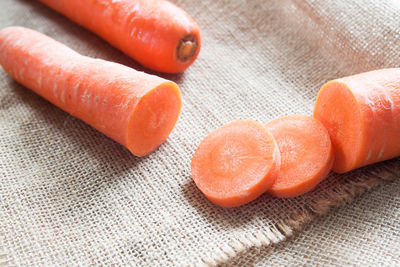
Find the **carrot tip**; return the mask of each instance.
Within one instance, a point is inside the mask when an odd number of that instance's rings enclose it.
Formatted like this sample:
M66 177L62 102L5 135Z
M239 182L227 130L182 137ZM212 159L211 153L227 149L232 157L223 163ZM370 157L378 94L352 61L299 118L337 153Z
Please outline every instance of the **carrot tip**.
M191 59L195 55L198 48L198 40L195 34L188 34L180 40L178 45L177 48L177 59L180 61L185 62Z

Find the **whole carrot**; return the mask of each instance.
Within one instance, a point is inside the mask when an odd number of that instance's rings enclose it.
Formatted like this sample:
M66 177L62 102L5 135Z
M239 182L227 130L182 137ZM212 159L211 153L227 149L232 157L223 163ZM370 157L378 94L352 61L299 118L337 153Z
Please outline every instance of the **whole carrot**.
M327 129L330 135L335 154L335 159L333 170L340 173L346 172L362 166L400 156L400 68L391 68L372 71L331 81L322 86L317 98L314 109L314 117L321 121Z
M40 0L40 1L97 34L114 46L121 50L144 66L154 70L169 73L182 72L193 63L199 53L201 44L200 27L185 11L165 0L91 0L87 1L77 0Z
M81 55L62 44L38 32L21 27L9 27L0 31L0 64L9 75L25 86L72 115L79 118L129 149L132 153L138 156L144 156L156 149L166 139L173 128L179 116L181 104L180 91L175 83L155 76L139 72L122 65Z

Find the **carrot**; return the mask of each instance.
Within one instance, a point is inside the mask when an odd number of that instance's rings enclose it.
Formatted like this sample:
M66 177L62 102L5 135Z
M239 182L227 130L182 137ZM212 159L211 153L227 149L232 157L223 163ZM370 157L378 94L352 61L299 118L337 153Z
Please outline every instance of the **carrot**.
M248 120L236 121L221 127L211 133L202 141L194 154L191 164L191 172L193 180L202 193L211 201L216 204L225 207L236 207L247 203L253 200L270 188L274 182L279 170L280 162L280 153L274 139L264 126L257 122Z
M266 124L266 128L272 133L278 145L281 155L281 166L279 174L276 181L268 191L272 195L285 198L290 197L295 197L310 191L325 178L331 169L333 162L333 151L329 135L324 126L317 120L309 116L301 115L291 115L276 119Z
M201 44L200 28L196 22L184 11L170 2L163 0L92 0L88 1L76 0L40 0L40 1L97 34L114 46L140 63L144 66L154 70L169 73L182 72L191 65L199 53Z
M0 31L0 63L6 72L17 81L72 115L79 118L129 149L134 154L138 156L144 156L156 149L167 137L172 130L179 116L181 104L180 91L175 83L155 76L139 72L122 65L81 55L62 44L40 33L21 27L9 27Z
M320 120L329 131L335 152L335 162L333 168L334 172L343 173L373 163L400 156L400 68L384 69L364 73L331 81L323 85L317 97L314 109L314 117Z

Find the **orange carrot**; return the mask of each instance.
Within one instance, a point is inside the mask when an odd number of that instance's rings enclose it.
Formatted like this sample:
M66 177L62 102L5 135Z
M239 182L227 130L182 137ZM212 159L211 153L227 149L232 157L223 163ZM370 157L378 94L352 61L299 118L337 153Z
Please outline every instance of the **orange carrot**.
M233 207L245 204L253 200L270 188L274 182L279 170L280 162L280 153L274 139L264 126L254 121L243 120L245 121L237 121L223 126L209 134L201 143L197 149L192 159L191 166L192 177L197 186L200 190L209 200L218 205L225 207Z
M157 71L172 73L182 72L193 63L199 53L201 44L200 28L196 22L184 11L170 2L163 0L85 0L40 0L40 1L97 34L114 46L140 63L144 66Z
M84 121L126 147L134 154L138 156L144 156L156 149L167 137L172 130L178 118L181 105L180 91L175 83L155 76L136 71L123 65L83 56L60 43L40 33L21 27L9 27L0 31L0 63L6 72L17 81L35 92L57 106Z
M340 174L366 165L400 156L400 68L393 68L368 72L331 81L322 86L317 98L314 110L314 116L324 124L330 134L335 153L335 162L332 169Z
M317 120L311 117L303 115L291 115L285 117L279 118L266 124L266 128L272 133L278 145L281 155L281 167L277 179L268 192L273 195L279 197L295 197L310 191L325 178L331 169L333 162L333 151L329 135L324 126Z

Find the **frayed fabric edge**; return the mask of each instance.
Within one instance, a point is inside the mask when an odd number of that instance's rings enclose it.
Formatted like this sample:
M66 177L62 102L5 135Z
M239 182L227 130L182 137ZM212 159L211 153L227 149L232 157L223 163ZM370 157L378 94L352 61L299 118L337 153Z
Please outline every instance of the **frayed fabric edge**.
M0 267L2 267L9 266L6 252L5 252L4 248L1 244L0 242Z
M398 166L398 161L390 161L386 164L374 170L370 170L364 175L357 176L351 181L339 187L322 194L309 204L306 205L296 212L291 214L287 218L276 223L270 228L266 228L263 232L259 232L255 234L248 234L239 238L230 244L225 244L219 247L210 254L202 257L196 266L216 266L228 262L235 257L237 257L253 248L261 248L263 249L286 240L301 230L308 223L318 216L326 214L332 209L345 205L364 193L388 181L393 180L398 177L400 173L396 171L396 162Z

